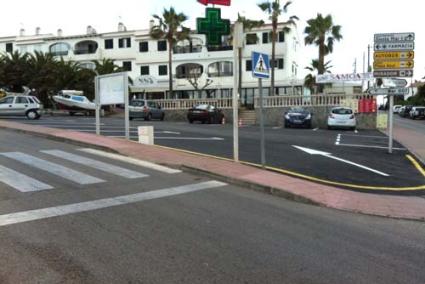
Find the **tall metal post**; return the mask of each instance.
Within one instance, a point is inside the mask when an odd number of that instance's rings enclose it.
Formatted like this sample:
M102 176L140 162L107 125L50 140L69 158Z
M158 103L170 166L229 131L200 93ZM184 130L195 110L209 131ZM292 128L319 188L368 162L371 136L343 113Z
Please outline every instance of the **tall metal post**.
M260 141L261 149L261 164L264 168L266 164L265 147L265 136L264 125L263 106L263 87L262 80L263 79L259 78L259 89L260 109L260 137L261 143Z
M129 119L129 96L128 77L128 73L125 73L123 74L124 78L124 90L125 114L125 135L127 140L130 140L130 136Z
M388 114L389 126L388 133L389 139L388 150L391 155L393 152L393 113L394 101L394 97L393 95L389 95L389 116Z
M370 69L370 43L368 46L368 59L367 68L367 72L368 72L372 71ZM370 81L368 79L368 90L370 86Z
M96 134L99 135L100 135L100 110L101 106L100 105L99 86L99 79L97 76L95 79L95 108L96 126Z
M234 81L233 88L233 98L232 102L233 106L233 156L235 162L239 162L239 123L238 125L239 117L239 94L238 92L239 88L238 67L239 51L243 46L243 24L239 22L235 22L234 27L233 52L234 52L233 57L234 57L233 72Z

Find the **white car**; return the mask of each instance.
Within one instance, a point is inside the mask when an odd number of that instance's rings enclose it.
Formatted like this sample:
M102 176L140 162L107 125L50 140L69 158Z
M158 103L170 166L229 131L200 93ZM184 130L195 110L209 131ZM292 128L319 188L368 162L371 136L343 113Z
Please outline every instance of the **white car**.
M402 107L402 105L394 105L393 108L393 113L399 113L399 112Z
M335 107L337 108L333 108L328 116L327 125L328 125L328 129L336 128L337 127L355 129L356 127L356 120L354 112L351 108L343 107Z

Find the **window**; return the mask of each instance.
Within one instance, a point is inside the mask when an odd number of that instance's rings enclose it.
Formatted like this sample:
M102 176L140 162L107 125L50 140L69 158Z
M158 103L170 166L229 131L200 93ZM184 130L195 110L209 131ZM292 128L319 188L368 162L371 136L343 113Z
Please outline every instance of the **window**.
M278 34L278 42L285 42L285 33L284 31L280 31Z
M144 42L140 42L139 45L139 51L142 52L148 52L149 50L148 42L146 41Z
M150 73L149 66L141 66L140 69L140 74L143 75L149 75Z
M27 98L23 97L17 97L16 100L16 102L14 103L19 104L28 104L28 102Z
M36 44L34 45L33 46L33 50L35 51L42 52L43 48L41 44Z
M220 62L217 62L213 63L208 66L208 76L211 77L218 77L233 76L233 63L228 61L224 61Z
M251 72L252 70L252 60L246 60L246 71L247 71Z
M14 98L15 97L8 97L0 101L0 104L13 104Z
M130 48L131 46L131 38L120 38L119 41L119 48Z
M9 53L13 53L13 43L6 43L6 52Z
M130 61L125 61L122 63L123 71L132 71L132 62Z
M275 66L276 69L284 69L284 59L282 58L278 59L276 59L275 62L275 64L272 64L272 60L270 63L271 66Z
M93 54L97 52L98 46L97 42L89 40L85 41L78 42L75 46L74 53L74 54L78 55L85 54Z
M246 37L246 41L247 45L252 45L257 44L258 39L257 34L253 33L249 34L247 34Z
M168 68L167 70L168 66L166 65L160 65L158 68L158 72L159 76L163 76L168 75Z
M167 51L167 42L164 40L160 41L158 41L158 51Z
M262 42L263 44L267 44L272 42L272 33L270 32L264 32L262 35Z
M199 77L202 75L203 71L203 66L199 64L191 63L187 63L189 64L185 64L179 65L176 69L176 78L180 79L187 78L190 76L194 76Z
M113 49L113 39L105 39L105 49Z
M50 53L54 56L64 56L68 55L69 49L70 51L70 46L66 43L57 43L52 45L51 45L49 49Z

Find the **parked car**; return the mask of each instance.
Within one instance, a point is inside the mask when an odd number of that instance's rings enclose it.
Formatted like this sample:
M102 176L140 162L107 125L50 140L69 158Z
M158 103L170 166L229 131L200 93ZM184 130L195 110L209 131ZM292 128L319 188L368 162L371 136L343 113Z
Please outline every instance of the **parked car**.
M156 102L147 100L139 99L135 99L130 102L129 109L129 114L130 120L132 120L136 118L141 118L147 121L154 119L164 120L165 116L165 113L161 106Z
M410 105L406 105L408 106L404 106L400 108L399 112L399 116L404 117L408 117L412 108L414 107Z
M188 118L189 123L193 123L195 121L200 121L203 123L210 123L208 124L217 123L222 123L224 116L223 112L219 109L214 106L206 104L200 104L188 110L187 118Z
M294 108L284 113L284 124L285 128L288 128L294 126L299 126L309 128L311 128L312 124L312 113L302 108Z
M394 105L393 108L393 113L398 113L400 108L403 106L401 105Z
M355 129L356 127L356 120L354 112L351 108L343 107L337 107L332 109L328 117L327 123L328 127L328 129L331 129L337 127Z
M409 115L409 117L412 119L425 119L425 107L414 107L410 110Z
M39 119L41 116L41 111L43 107L41 103L36 96L21 96L7 96L1 99L0 100L0 116L25 116L29 119L33 120L34 119Z

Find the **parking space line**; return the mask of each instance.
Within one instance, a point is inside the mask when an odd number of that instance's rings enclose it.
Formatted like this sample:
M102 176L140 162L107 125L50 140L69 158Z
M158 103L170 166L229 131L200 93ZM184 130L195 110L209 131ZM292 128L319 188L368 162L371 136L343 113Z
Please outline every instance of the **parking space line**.
M361 137L372 138L387 139L389 138L385 136L374 136L364 135L360 135L344 134L339 134L343 136L354 137L363 138Z
M37 180L20 173L8 168L4 167L0 165L0 181L21 192L29 192L47 190L54 188L49 185L41 182Z
M32 167L48 172L52 174L71 181L79 184L84 185L100 183L105 182L104 180L82 173L60 165L55 163L50 162L37 158L33 156L18 152L10 152L8 153L2 153L0 154L6 157L17 161Z
M120 155L106 152L98 150L88 148L84 148L82 149L77 149L80 151L91 154L108 158L120 161L147 168L161 172L169 174L174 174L181 173L182 171L174 169L159 165L149 162Z
M368 148L383 149L388 149L388 146L373 146L369 145L353 144L349 144L341 143L337 145L339 146L348 147ZM407 151L407 149L405 148L393 148L393 150L403 151Z
M43 153L78 164L93 168L110 174L119 176L130 179L136 179L141 178L148 177L148 175L137 172L120 167L92 159L78 155L59 150L47 150L45 151L40 151Z
M201 183L175 187L159 190L109 198L60 206L53 207L33 210L2 215L0 215L0 227L27 222L45 219L55 217L91 211L112 207L120 206L150 200L185 194L198 191L226 186L226 183L215 181L210 181Z

